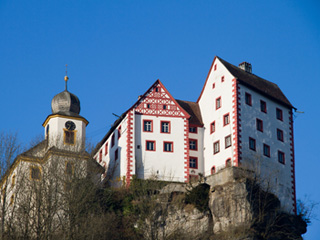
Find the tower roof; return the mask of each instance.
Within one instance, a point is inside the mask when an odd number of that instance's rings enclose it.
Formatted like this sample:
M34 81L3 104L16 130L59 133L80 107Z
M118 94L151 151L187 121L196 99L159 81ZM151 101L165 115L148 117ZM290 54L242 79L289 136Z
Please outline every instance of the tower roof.
M79 116L80 110L80 102L79 98L75 95L66 90L64 90L64 91L54 96L51 103L52 113L53 114L58 114L70 116Z

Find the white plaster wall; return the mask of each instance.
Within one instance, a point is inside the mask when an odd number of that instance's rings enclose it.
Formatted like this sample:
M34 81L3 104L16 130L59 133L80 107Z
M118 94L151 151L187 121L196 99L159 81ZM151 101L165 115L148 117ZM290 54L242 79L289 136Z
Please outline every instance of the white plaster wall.
M242 164L249 166L259 173L265 186L268 184L273 193L274 193L279 197L282 204L288 211L291 211L293 202L292 200L291 157L290 147L289 114L290 109L273 101L254 91L240 84L241 112L241 130ZM256 139L256 151L250 150L249 147L249 137ZM285 153L285 164L278 163L278 150L279 150ZM270 158L263 155L263 145L264 143L270 146ZM263 132L258 131L256 128L256 118L263 120ZM245 102L245 94L246 92L252 95L252 106L247 105ZM283 121L278 120L276 117L276 108L283 110ZM260 100L265 101L267 106L267 113L261 112L260 109ZM284 142L277 140L277 128L283 131L284 137Z
M112 178L111 179L114 183L122 181L122 177L126 176L127 164L127 135L128 131L127 116L126 116L117 127L109 137L102 145L95 155L94 157L98 163L106 169L105 173L102 177L102 179L107 176ZM115 143L113 147L111 147L111 139L115 133ZM118 140L118 129L121 125L121 136ZM115 152L118 148L118 160L115 160ZM108 142L108 151L105 155L105 147ZM102 151L102 160L100 163L100 151Z
M204 175L210 175L212 166L215 166L216 170L225 167L225 161L230 158L233 164L233 137L232 140L232 146L226 149L225 148L225 137L232 134L233 122L232 97L232 83L233 77L220 61L216 58L210 73L209 74L208 79L201 97L199 101L199 105L201 110L204 127L204 146L203 150L204 154ZM219 140L220 142L220 152L214 155L213 152L213 143ZM230 120L230 124L223 127L223 116L229 112ZM219 96L222 100L222 104L220 109L216 110L216 100ZM215 132L210 135L210 124L215 120ZM218 65L216 71L214 71L214 64ZM221 82L221 77L224 76L224 82ZM212 88L213 83L215 83L215 89Z
M190 133L189 131L189 139L196 139L198 143L198 147L197 151L191 150L189 150L189 156L192 157L197 157L198 159L198 167L197 169L191 168L189 168L189 174L194 175L198 175L199 173L203 174L204 170L203 151L203 140L204 128L202 127L197 127L197 133Z
M138 177L144 179L156 177L161 180L176 181L184 182L184 119L175 117L161 117L146 115L134 114L135 122L135 143L136 173ZM143 120L153 120L153 132L143 132ZM161 121L170 121L170 133L160 133ZM151 140L156 142L156 151L146 151L146 140ZM163 152L163 142L165 141L173 142L173 152Z
M86 124L83 121L75 119L71 119L62 117L54 117L49 120L47 124L44 128L45 136L46 134L46 126L49 125L49 147L55 146L63 149L75 151L79 151L84 149L85 147L86 128ZM75 132L76 130L76 143L77 144L73 145L64 144L64 135L65 123L68 121L72 121L75 123L76 127Z

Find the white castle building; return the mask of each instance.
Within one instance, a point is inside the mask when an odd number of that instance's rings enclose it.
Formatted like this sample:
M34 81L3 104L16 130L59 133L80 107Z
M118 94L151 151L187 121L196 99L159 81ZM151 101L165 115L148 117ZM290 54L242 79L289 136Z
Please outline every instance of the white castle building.
M187 182L192 178L197 178L200 174L208 176L226 167L233 166L237 167L241 166L254 170L261 178L265 179L279 198L284 209L290 212L296 212L295 173L293 129L293 120L292 116L294 108L277 85L253 74L251 64L244 62L237 67L216 56L212 64L197 102L184 101L174 99L159 79L114 123L114 124L95 149L95 158L99 164L105 168L102 178L112 178L115 184L129 184L134 175L141 179L156 178L160 180L182 182Z

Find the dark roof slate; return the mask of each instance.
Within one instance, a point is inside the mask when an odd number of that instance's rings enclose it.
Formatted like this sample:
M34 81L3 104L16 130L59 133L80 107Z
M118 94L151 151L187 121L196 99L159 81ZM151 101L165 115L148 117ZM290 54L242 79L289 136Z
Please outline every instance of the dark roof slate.
M189 123L194 125L203 126L203 125L200 108L198 104L199 103L194 102L179 100L176 99L176 100L181 107L190 115Z
M217 57L233 76L238 79L241 83L247 86L256 90L262 94L267 96L278 102L279 102L291 108L295 108L292 105L280 89L276 84L259 77L254 74L246 72L238 67L231 64L217 56Z

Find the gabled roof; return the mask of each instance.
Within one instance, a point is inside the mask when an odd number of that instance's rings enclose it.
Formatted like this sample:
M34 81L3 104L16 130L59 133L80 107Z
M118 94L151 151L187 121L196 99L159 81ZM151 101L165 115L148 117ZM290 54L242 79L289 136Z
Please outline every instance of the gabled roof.
M194 102L179 100L176 99L176 100L181 107L190 115L189 123L194 125L203 126L202 118L200 108L198 104L199 103Z
M159 85L163 88L170 98L173 101L180 107L182 112L184 113L185 117L189 119L191 116L194 121L195 121L194 125L203 125L202 122L200 111L199 107L197 103L188 102L174 99L169 92L164 86L160 80L158 78L151 86L142 96L140 96L138 100L125 112L116 120L110 129L100 142L98 143L93 151L93 155L97 153L97 152L118 126L124 118L125 118L127 113L134 108L135 108L145 99L152 89ZM184 106L180 105L180 103L184 105Z
M292 105L277 85L277 84L271 82L260 77L255 75L256 74L249 73L243 70L238 67L231 64L217 56L216 56L213 61L214 63L217 57L220 61L235 78L242 84L257 91L258 92L288 107L293 108L294 108ZM208 80L208 78L212 69L213 64L212 63L209 73L207 77ZM201 95L199 96L198 101L200 100ZM204 85L203 89L206 86Z

